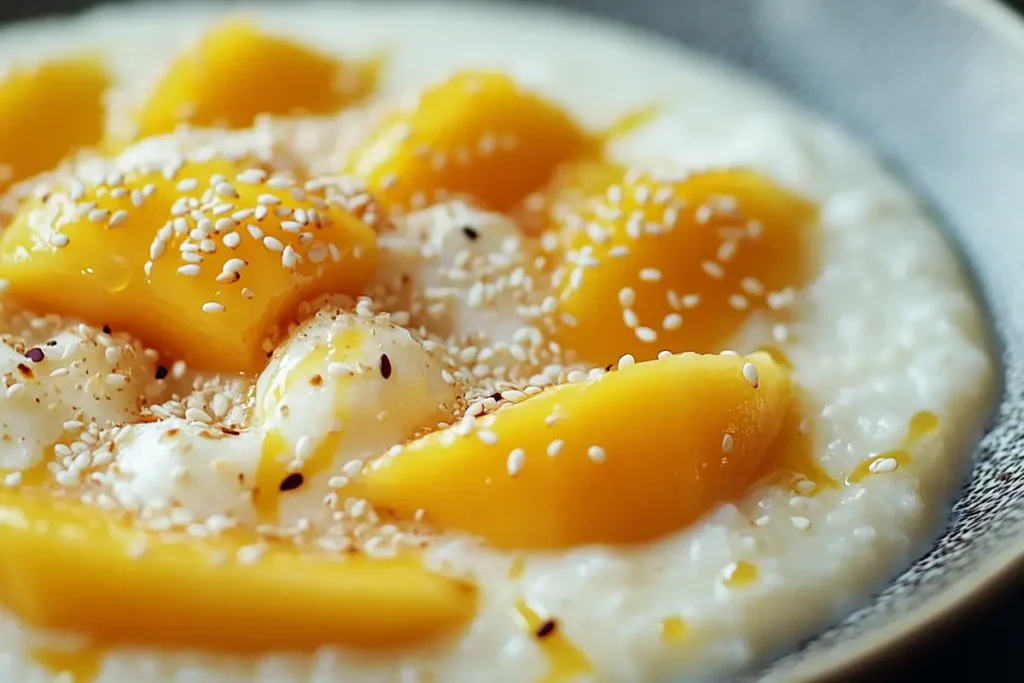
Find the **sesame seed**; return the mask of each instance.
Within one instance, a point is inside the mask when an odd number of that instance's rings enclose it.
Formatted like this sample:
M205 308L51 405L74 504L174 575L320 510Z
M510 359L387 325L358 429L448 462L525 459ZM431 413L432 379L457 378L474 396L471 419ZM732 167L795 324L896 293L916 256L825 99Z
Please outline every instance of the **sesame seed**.
M677 313L671 313L666 315L662 324L663 329L667 331L677 330L681 327L683 320L682 316Z
M229 232L223 236L222 241L225 246L229 248L233 249L239 246L241 242L241 236L236 232Z
M176 270L179 274L190 277L194 277L201 274L201 266L194 264L189 264L181 266Z
M722 451L725 453L729 453L733 450L734 442L734 437L730 434L727 433L723 435L722 444Z
M300 233L303 227L303 224L297 221L291 220L286 221L282 221L280 225L281 229L287 232L296 233Z
M740 311L746 310L749 306L749 302L747 298L740 294L731 294L728 298L729 305L734 309Z
M128 219L129 215L127 211L123 210L118 210L112 214L107 224L109 228L115 228L120 226Z
M601 446L590 446L588 449L587 454L590 459L596 463L603 463L606 459L606 452Z
M230 258L223 264L223 271L230 273L241 271L246 266L246 262L244 260L237 258Z
M22 383L16 383L6 388L6 396L8 399L12 399L22 393L25 389L25 385Z
M639 277L642 281L649 282L656 282L661 280L662 275L660 270L655 268L644 268L639 271Z
M92 209L87 216L89 221L95 223L101 223L107 221L110 215L109 210L103 209Z
M525 461L526 454L522 448L517 448L511 451L507 459L507 469L510 476L515 476L522 471Z
M619 302L622 307L627 308L631 307L635 301L635 291L629 287L624 287L619 290L618 297Z
M761 516L754 520L754 525L760 527L764 527L770 525L772 519L768 516Z
M207 302L202 305L202 311L206 313L219 313L224 312L225 308L222 304L215 302Z
M484 443L489 445L493 445L498 443L498 437L494 432L487 429L477 431L477 437Z
M277 205L281 204L281 200L276 196L272 194L260 194L257 199L258 204L262 206L270 206Z
M799 516L795 516L790 518L792 525L799 530L803 531L808 530L811 526L811 521L807 517Z
M869 471L873 473L886 473L894 471L898 468L899 464L895 458L889 457L875 459L869 466Z
M114 388L123 388L127 383L127 379L124 375L117 373L113 373L106 376L105 380L106 384Z
M722 279L724 276L724 270L720 264L710 261L704 261L701 265L702 270L710 277L714 279Z
M204 410L196 408L187 408L185 412L185 419L191 422L211 423L213 418Z
M623 370L634 365L635 365L635 358L630 354L625 354L619 358L617 365L617 370Z
M66 247L69 244L70 240L68 236L62 233L54 233L49 239L50 244L55 247L60 248Z
M690 309L694 308L700 303L701 299L700 295L696 294L687 294L682 297L681 302L683 308Z
M263 238L262 241L265 247L274 252L282 252L284 249L284 244L278 239L272 236L268 235Z
M555 439L550 442L546 450L547 455L551 457L555 457L559 455L562 451L564 443L562 439Z
M756 389L759 383L759 379L757 367L750 362L746 362L742 367L742 374L744 378L750 386Z
M247 299L253 299L255 295L254 294L251 289L247 288L243 288L241 291L242 296Z
M647 327L642 326L635 328L634 333L639 340L646 343L654 343L657 339L657 333L654 329Z
M183 192L190 192L198 188L199 182L196 178L186 178L179 181L176 186L176 190Z
M284 247L282 254L281 261L283 266L288 269L293 269L297 266L301 259L292 247L289 245Z
M630 308L623 309L623 321L627 328L635 328L639 326L639 316Z
M282 480L279 486L279 490L282 492L288 492L299 488L304 482L304 478L302 474L297 472L293 472L286 476L284 480Z
M4 485L12 488L20 486L22 482L23 476L22 472L12 472L4 475Z

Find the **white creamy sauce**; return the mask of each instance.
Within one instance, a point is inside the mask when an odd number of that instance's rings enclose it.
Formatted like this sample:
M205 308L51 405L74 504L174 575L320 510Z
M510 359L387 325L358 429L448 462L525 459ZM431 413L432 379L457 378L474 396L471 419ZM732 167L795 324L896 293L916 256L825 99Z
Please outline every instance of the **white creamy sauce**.
M994 369L985 347L981 314L946 243L909 194L858 143L769 91L652 36L589 20L534 10L436 3L283 3L252 6L267 28L349 56L390 49L379 100L387 102L462 67L496 66L568 109L584 125L600 130L628 110L657 101L664 107L656 121L611 146L612 155L626 162L686 170L725 165L749 166L821 204L821 272L795 298L784 335L755 318L729 344L740 351L773 342L793 361L795 380L807 391L817 418L816 459L838 481L871 455L899 447L913 415L927 409L939 417L940 429L908 466L808 497L765 485L734 504L721 504L689 529L632 550L596 547L527 556L521 577L508 578L514 558L457 535L436 540L428 561L471 571L482 588L479 613L464 631L430 648L378 658L342 651L243 658L201 653L110 648L97 681L333 681L345 677L367 681L416 681L420 671L446 682L539 680L550 667L543 651L510 615L521 598L557 617L561 631L592 661L599 681L646 680L682 670L695 679L734 671L801 639L851 607L920 551L941 515L990 401ZM272 429L296 452L313 453L327 435L351 422L369 426L342 447L306 497L293 497L282 514L292 519L316 517L329 478L442 420L437 405L454 406L460 391L442 378L443 360L416 336L390 322L327 310L291 334L255 387L259 403L296 364L322 366L323 384L314 390L280 383L292 413L264 412L252 420L211 396L189 398L189 407L237 426L240 435L224 439L189 419L130 425L116 440L123 479L113 486L122 504L181 504L201 519L252 518L252 504L236 477L255 478L262 443ZM520 325L519 302L500 298L486 312L464 302L488 293L437 278L458 250L507 256L505 268L528 263L537 246L519 235L510 219L454 204L415 213L382 245L383 262L375 285L385 287L407 274L406 288L450 287L456 311L440 330L429 317L408 322L438 333L479 333L510 343ZM142 93L175 53L201 32L217 11L207 5L104 7L80 19L12 27L0 32L0 61L6 63L94 47L107 52L126 85L115 101ZM40 368L70 371L42 387L27 381L23 392L49 396L46 410L27 402L24 413L0 412L0 423L15 421L18 440L0 445L0 467L32 464L75 416L66 399L83 381L70 361L48 359L77 341L65 330ZM83 343L80 359L102 377L112 373L141 378L131 394L168 397L169 384L188 395L189 375L152 383L153 363L137 345L115 340L118 353ZM0 620L0 680L30 683L51 677L25 654L29 636L11 619ZM124 424L136 418L138 402L121 399L115 379L77 407L96 418ZM316 356L324 343L351 326L375 327L375 343L348 349L346 359ZM315 131L282 151L317 150L306 162L321 168L338 149L320 144ZM378 366L385 346L396 362L395 381L344 370ZM666 644L660 630L667 617L685 621L688 637ZM756 580L739 588L725 583L740 562L756 566ZM319 134L344 148L335 132L361 116L354 112L324 125ZM31 328L6 312L0 332ZM3 346L0 365L23 362L21 355ZM429 259L402 240L403 235L430 247ZM461 229L470 222L480 237L467 246ZM272 145L256 131L247 145Z

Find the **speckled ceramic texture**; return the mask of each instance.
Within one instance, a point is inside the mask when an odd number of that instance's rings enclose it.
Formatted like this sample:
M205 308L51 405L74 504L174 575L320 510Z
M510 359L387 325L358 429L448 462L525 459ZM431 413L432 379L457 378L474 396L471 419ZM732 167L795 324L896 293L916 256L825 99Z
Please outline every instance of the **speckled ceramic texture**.
M1024 224L1024 40L1024 25L1008 9L987 0L862 0L631 0L559 0L556 4L598 13L666 33L774 83L811 107L840 122L875 148L930 206L962 252L992 316L993 342L1002 363L1003 393L944 531L935 546L867 605L832 628L752 675L747 680L811 680L827 675L850 674L849 665L899 644L899 640L960 609L992 588L997 578L1024 561Z

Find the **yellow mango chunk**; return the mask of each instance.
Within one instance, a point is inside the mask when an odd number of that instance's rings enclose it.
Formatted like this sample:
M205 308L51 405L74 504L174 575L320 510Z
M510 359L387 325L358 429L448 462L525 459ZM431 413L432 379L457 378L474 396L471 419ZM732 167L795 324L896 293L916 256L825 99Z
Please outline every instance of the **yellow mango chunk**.
M346 63L287 39L263 33L246 20L232 19L214 27L191 52L181 55L171 66L139 113L137 134L141 137L170 132L180 124L237 128L250 126L258 114L280 115L333 113L364 98L372 91L376 83L380 62Z
M345 210L257 169L245 169L228 161L190 162L158 172L119 174L87 187L75 180L24 206L0 241L0 276L8 281L10 299L36 310L74 316L132 334L167 355L199 367L227 371L258 371L267 362L263 341L276 327L291 322L298 302L328 292L357 293L365 285L376 263L374 231Z
M76 149L96 144L103 134L105 115L104 95L110 83L110 77L103 63L97 59L82 57L55 60L31 69L13 69L0 82L0 192L10 184L55 167L63 158Z
M491 210L507 211L532 192L545 185L558 165L571 159L597 154L601 148L601 139L582 130L567 113L536 95L523 90L508 76L501 73L470 71L459 73L422 93L413 108L397 110L387 116L349 160L347 171L368 181L370 191L385 203L407 209L419 207L447 197L466 197Z
M686 526L716 503L742 494L778 431L789 403L790 385L788 372L761 352L750 356L685 354L632 365L587 382L556 387L485 417L465 422L410 442L398 454L375 461L351 485L377 507L411 515L421 508L436 524L475 533L501 548L554 549L590 543L628 543L648 541Z
M815 270L816 207L764 177L743 169L702 173L682 180L667 181L629 172L578 211L560 218L567 255L559 287L559 342L596 364L605 364L628 352L638 359L654 358L660 350L716 352L755 310L778 311Z
M315 649L328 644L368 647L398 646L433 637L463 625L475 612L476 591L473 585L429 572L411 558L375 559L353 556L344 559L304 556L292 547L270 544L261 555L238 539L190 540L162 539L134 529L100 511L71 502L45 499L31 494L0 493L0 603L9 612L34 628L82 633L99 642L197 648L240 653Z

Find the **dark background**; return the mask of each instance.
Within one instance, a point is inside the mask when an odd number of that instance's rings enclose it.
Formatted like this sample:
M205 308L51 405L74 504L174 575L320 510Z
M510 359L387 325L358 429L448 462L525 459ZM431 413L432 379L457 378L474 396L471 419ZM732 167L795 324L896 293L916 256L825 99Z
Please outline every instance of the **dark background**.
M958 680L967 681L980 680L998 682L1024 679L1018 665L1023 653L1015 648L1024 648L1024 623L1017 618L1024 615L1024 577L1014 586L1008 586L998 600L981 607L972 614L957 617L951 627L930 638L923 647L910 649L896 657L887 659L883 668L865 667L849 680L874 682L932 680L937 681ZM94 3L87 0L0 0L0 22L35 16L69 12ZM1024 0L1003 0L1009 5L1024 15ZM851 0L849 1L880 2L897 0Z

